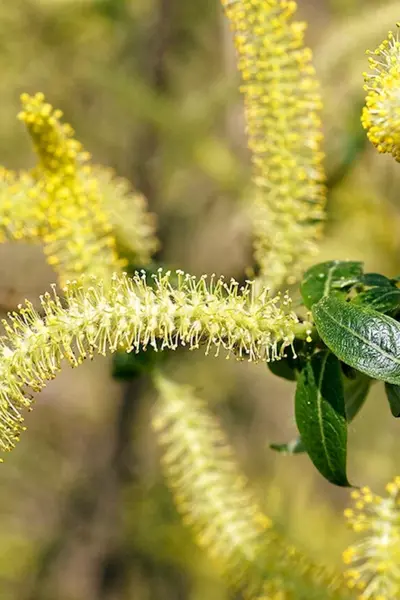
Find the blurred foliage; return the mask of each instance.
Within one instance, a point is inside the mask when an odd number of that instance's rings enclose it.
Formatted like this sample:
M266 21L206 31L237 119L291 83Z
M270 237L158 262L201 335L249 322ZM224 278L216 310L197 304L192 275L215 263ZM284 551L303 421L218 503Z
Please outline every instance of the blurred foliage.
M21 92L43 91L53 104L62 107L96 162L113 166L147 196L160 221L161 261L199 273L204 271L240 275L251 253L250 229L242 211L250 177L230 34L222 21L218 2L183 2L176 0L16 0L0 4L0 62L2 81L0 163L16 169L33 163L29 142L14 117ZM38 409L28 419L29 430L10 459L1 468L0 521L0 593L5 600L88 600L229 599L227 590L181 525L161 477L148 424L152 399L145 379L123 382L112 381L110 364L103 358L76 371L66 371L40 396ZM300 10L309 15L309 35L323 85L329 194L329 219L321 258L363 258L369 270L399 273L399 169L368 146L359 121L363 98L362 73L366 68L365 49L375 47L398 18L400 2L392 1L299 0ZM262 503L281 531L316 558L322 554L334 565L353 538L341 515L349 493L329 487L314 472L306 456L287 457L268 451L270 442L292 438L294 431L289 400L294 384L271 377L267 369L179 352L168 358L177 380L189 381L209 400L224 424L250 478L256 483ZM384 391L377 385L350 431L351 481L367 481L377 491L398 469L395 458L399 451L398 423L391 419L389 409L377 412L376 405L384 401ZM6 311L26 295L35 299L34 286L55 279L30 247L18 253L14 247L2 249L0 301Z

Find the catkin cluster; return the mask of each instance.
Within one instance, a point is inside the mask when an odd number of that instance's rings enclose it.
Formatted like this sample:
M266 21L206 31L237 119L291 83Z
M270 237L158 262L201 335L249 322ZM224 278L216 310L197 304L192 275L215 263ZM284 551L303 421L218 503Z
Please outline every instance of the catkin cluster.
M86 273L108 280L114 272L119 272L126 263L125 256L138 265L145 266L158 245L154 233L154 218L146 211L146 202L140 194L132 193L128 183L122 179L114 177L112 171L89 163L89 155L74 137L73 129L67 124L61 122L62 113L46 103L43 94L32 96L22 94L23 109L18 118L25 123L32 139L39 163L30 173L24 172L17 175L4 169L0 170L0 227L1 241L8 240L38 241L43 243L48 262L54 267L62 283Z

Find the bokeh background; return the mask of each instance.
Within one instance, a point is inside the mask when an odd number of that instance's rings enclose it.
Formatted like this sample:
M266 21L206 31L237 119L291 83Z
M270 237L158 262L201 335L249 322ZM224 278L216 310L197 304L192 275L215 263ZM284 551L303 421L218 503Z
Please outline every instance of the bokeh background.
M240 278L251 261L251 230L245 212L250 173L232 41L217 0L5 0L0 5L0 163L9 168L29 167L34 159L27 135L17 119L20 93L42 91L53 105L61 108L95 161L115 168L147 196L151 210L157 214L161 248L156 260L198 274L214 272ZM145 376L128 384L111 378L111 360L98 358L74 371L67 367L39 396L19 445L0 467L0 596L2 600L222 600L231 598L208 560L195 548L189 532L183 529L161 475L156 441L149 425L154 393ZM359 121L364 94L362 72L368 67L364 51L377 45L400 17L400 1L369 0L299 0L299 14L309 22L307 41L313 49L325 103L326 165L328 180L328 220L320 258L364 259L367 269L393 275L400 273L400 167L389 157L380 157L368 143ZM244 469L277 527L309 554L340 566L341 552L353 535L346 530L342 512L350 493L323 482L306 456L284 457L269 450L269 443L289 441L295 434L293 419L293 384L272 377L264 365L252 365L180 351L167 358L164 366L170 376L193 385L207 399L227 430ZM375 385L364 409L351 426L349 446L349 478L357 484L368 484L380 493L388 479L400 472L400 425L391 417L380 385ZM40 248L12 244L0 246L0 307L4 314L26 298L35 301L55 278Z

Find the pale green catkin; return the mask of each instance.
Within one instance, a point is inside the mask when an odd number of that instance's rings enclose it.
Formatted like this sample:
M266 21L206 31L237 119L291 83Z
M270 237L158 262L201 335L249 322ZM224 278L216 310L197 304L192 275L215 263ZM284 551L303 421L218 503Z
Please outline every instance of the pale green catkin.
M216 416L190 386L184 386L173 382L157 372L155 382L159 394L153 409L153 426L162 451L161 462L167 483L171 490L184 523L190 526L198 545L208 553L214 566L224 575L230 586L242 591L245 600L343 600L349 597L343 578L316 564L287 543L272 526L272 522L263 512L239 466L233 450Z
M304 336L309 336L309 324L300 322L290 308L290 300L285 296L270 297L267 288L256 294L251 283L241 286L232 279L228 284L221 278L193 277L178 270L171 285L172 273L160 271L148 281L145 273L136 273L132 279L125 274L113 276L111 282L104 283L94 278L68 284L61 299L54 288L52 295L47 293L40 298L44 317L38 314L29 302L3 322L6 334L1 340L0 353L0 448L6 450L13 447L21 428L21 409L31 406L32 400L26 390L40 391L59 371L62 358L66 358L72 366L77 366L85 358L95 353L104 354L121 349L138 352L150 346L157 350L176 349L179 345L194 349L204 346L206 353L213 349L217 355L222 349L227 354L252 361L279 359L292 344L297 330L302 329Z

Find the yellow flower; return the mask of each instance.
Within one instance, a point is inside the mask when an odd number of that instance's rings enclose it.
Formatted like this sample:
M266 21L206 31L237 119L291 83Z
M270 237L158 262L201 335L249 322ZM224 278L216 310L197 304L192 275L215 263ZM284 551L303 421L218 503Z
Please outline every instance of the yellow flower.
M365 81L364 89L368 92L366 99L366 105L363 110L362 117L362 123L367 132L368 138L381 153L391 153L397 161L400 161L400 44L397 32L394 36L393 32L389 32L388 36L371 55L369 59L370 73L364 73Z

